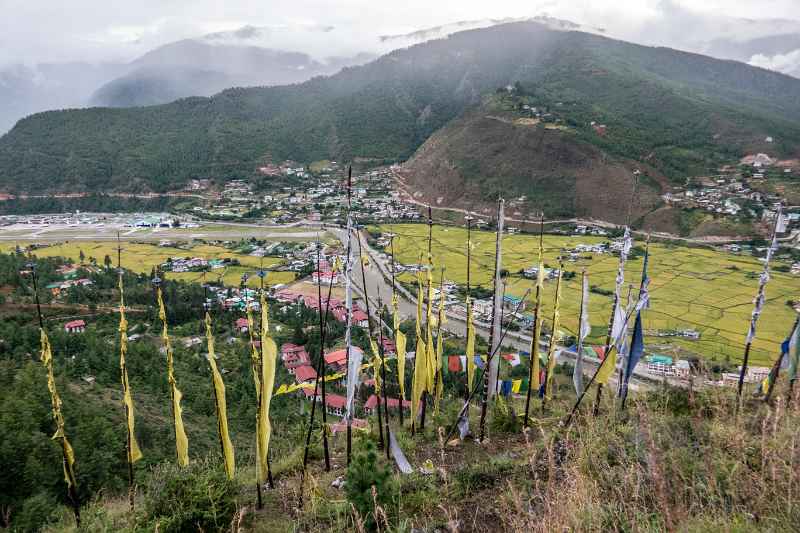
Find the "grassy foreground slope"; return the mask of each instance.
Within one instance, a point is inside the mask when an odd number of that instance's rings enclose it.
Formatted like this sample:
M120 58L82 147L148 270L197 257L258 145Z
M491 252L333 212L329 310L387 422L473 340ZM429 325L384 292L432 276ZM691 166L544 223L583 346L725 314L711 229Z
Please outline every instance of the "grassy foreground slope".
M375 446L377 427L374 422L370 433L356 432L353 466L345 468L343 433L332 440L332 472L325 472L320 457L311 461L302 507L299 503L299 471L277 475L275 490L265 490L263 510L256 510L251 464L244 467L233 482L226 482L217 458L197 462L183 471L171 465L161 465L144 475L136 514L129 513L122 498L105 497L92 503L84 511L87 527L94 531L189 530L250 532L329 531L437 531L485 532L502 530L542 532L557 531L793 531L799 513L794 489L799 481L793 428L798 421L797 404L770 409L753 402L737 424L731 414L732 398L719 392L658 391L637 397L623 414L615 414L610 401L603 404L600 417L579 416L569 432L556 426L573 399L566 384L555 402L543 414L535 401L534 425L525 434L513 413L519 413L524 397L491 409L488 425L489 440L483 445L471 441L455 446L438 444L437 431L445 431L458 406L448 403L447 416L436 416L413 438L406 430L394 429L412 465L418 467L430 460L429 473L400 474ZM64 508L60 519L46 531L74 532L73 521ZM331 483L340 475L363 492L331 487ZM478 412L471 417L476 430Z
M646 162L669 177L679 177L683 172L705 169L720 159L758 148L767 134L777 139L771 147L779 155L794 154L800 140L800 80L740 64L664 49L643 47L583 33L553 31L535 23L516 23L465 32L388 54L371 63L293 86L228 90L209 98L188 98L160 106L131 109L91 109L44 112L25 119L0 140L0 189L6 191L100 190L165 190L179 186L191 177L227 178L250 172L261 160L290 158L305 161L361 157L391 161L407 159L435 131L481 101L482 95L518 81L544 102L564 105L565 120L582 127L592 120L608 124L610 133L604 141L581 134L608 153Z

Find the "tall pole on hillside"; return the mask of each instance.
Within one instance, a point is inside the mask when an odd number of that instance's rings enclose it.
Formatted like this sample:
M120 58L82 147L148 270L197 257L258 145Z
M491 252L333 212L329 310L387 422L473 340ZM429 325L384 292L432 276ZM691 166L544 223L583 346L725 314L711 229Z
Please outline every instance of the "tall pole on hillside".
M307 469L309 451L315 418L315 414L317 402L317 395L320 389L320 382L325 383L325 367L324 354L326 323L329 311L329 306L332 290L332 277L329 286L324 316L322 312L321 289L321 277L319 274L319 238L318 240L317 254L318 302L321 328L320 337L320 349L316 372L316 376L308 427L306 433L305 445L303 457L303 464L300 479L299 504L302 508L303 502L304 481ZM330 460L328 451L326 406L323 399L323 418L322 433L326 464L326 471L330 471Z
M470 343L470 327L474 327L472 323L471 281L471 252L472 248L471 233L471 225L473 218L471 215L467 214L465 218L467 226L467 260L466 283L466 296L465 300L466 304L467 322L467 343ZM470 387L469 378L471 369L474 367L474 354L470 354L467 348L466 361L466 366L465 370L467 375L465 390L465 399L468 399L470 394ZM469 409L465 414L468 421L469 415ZM474 337L473 339L473 350L474 348Z
M428 274L427 278L428 282L427 293L427 317L426 330L428 333L428 337L426 346L428 354L422 354L423 357L427 357L433 351L430 325L431 309L432 304L431 299L432 267L433 269L432 250L432 229L433 225L432 214L432 208L428 204L428 240L427 244L428 256ZM422 390L420 424L420 429L424 431L426 416L428 395L432 391L428 391L427 386ZM416 354L417 358L421 354Z
M393 232L390 236L391 271L392 285L392 302L394 314L395 326L395 348L397 361L398 397L399 425L402 430L404 423L403 407L404 397L403 393L405 385L404 381L405 377L404 372L400 372L405 365L405 355L404 342L402 353L397 338L400 334L399 329L398 302L397 304L395 269L396 269L394 247L394 239L395 235Z
M533 332L530 353L529 383L526 400L524 423L524 427L528 427L531 397L534 385L539 383L539 339L541 331L541 306L543 275L543 238L544 216L543 211L540 218L539 239L539 247L537 271L537 279L535 297ZM538 396L538 385L535 390Z
M386 459L390 460L390 416L388 406L388 396L386 374L385 352L384 343L382 313L383 307L380 295L379 288L375 288L378 295L378 318L379 344L378 348L380 357L381 367L381 380L382 384L381 388L383 401L384 418L385 428L384 432L386 440L385 445ZM382 398L378 395L376 398L379 404ZM376 379L378 373L376 371ZM402 408L402 404L399 406Z
M351 331L352 329L352 248L351 241L353 228L352 221L352 165L348 165L348 170L346 186L347 208L346 239L345 280L346 327L345 335L346 349L347 380L357 379L357 375L351 376L350 369L350 363L352 343ZM348 467L350 463L352 450L352 411L348 409L348 414L346 422L346 460ZM349 382L347 385L349 391L351 385ZM354 388L357 384L351 384Z
M360 230L356 227L356 236L358 247L358 252L362 276L362 285L367 317L369 337L370 343L374 340L373 318L371 314L370 304L367 287L365 269L364 258L361 240ZM376 389L374 387L377 403L376 408L378 420L379 432L379 443L380 447L388 446L388 434L386 440L384 440L382 416L382 411L380 399ZM374 376L375 380L375 384L377 387L378 372L376 371ZM374 361L374 364L380 364L380 361Z
M52 350L44 326L38 291L38 279L36 265L33 256L29 255L29 260L25 265L31 275L36 305L42 343L41 361L47 369L52 409L52 414L56 427L56 435L60 441L62 453L62 464L67 486L67 494L71 504L77 527L80 528L81 523L80 510L80 502L76 488L77 482L74 470L74 452L67 439L61 407L61 401L57 393L53 369Z
M770 272L769 268L772 257L778 247L777 238L778 228L782 221L782 204L779 203L777 209L770 242L765 258L763 271L760 276L759 286L755 300L745 346L743 361L740 371L737 390L737 399L735 410L737 414L740 408L745 376L747 375L750 352L756 331L756 326L765 302L765 287L770 278Z
M499 288L502 266L502 241L504 218L504 200L500 197L498 204L494 281L493 290L492 323L490 334L490 354L498 351L501 343L500 334L500 311L502 306L501 295ZM495 397L497 390L497 383L499 371L499 358L495 357L487 361L488 372L484 373L484 391L482 400L479 439L483 442L485 433L485 422L487 413L488 401Z
M328 296L328 300L326 306L325 316L323 316L322 305L322 295L321 244L318 237L317 242L316 258L317 260L317 280L319 317L320 335L320 347L319 356L323 363L323 372L321 377L322 413L322 432L325 467L326 471L330 471L330 458L327 435L327 414L325 369L324 364L324 352L326 339L327 321L327 309L330 298L330 290ZM331 271L330 283L332 284L333 275ZM317 378L320 379L319 373Z
M126 454L128 471L129 493L129 503L132 513L135 508L135 484L133 463L142 457L133 432L133 405L129 388L127 367L125 357L127 349L127 322L125 318L123 288L123 270L121 266L121 243L119 231L117 232L117 260L118 280L120 295L120 321L119 325L120 339L120 372L123 391L123 404L126 420Z

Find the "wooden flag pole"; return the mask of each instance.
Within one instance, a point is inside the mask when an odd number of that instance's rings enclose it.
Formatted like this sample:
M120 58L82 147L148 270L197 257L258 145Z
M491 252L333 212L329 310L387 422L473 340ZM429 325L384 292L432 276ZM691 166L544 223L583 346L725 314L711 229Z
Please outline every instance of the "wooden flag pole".
M399 419L400 428L403 428L404 423L403 412L403 396L402 391L404 388L404 382L402 385L401 382L405 376L401 376L399 370L399 357L405 357L405 353L401 354L398 351L396 346L396 356L398 359L398 370L397 374L398 384ZM394 234L392 234L390 238L391 269L392 285L392 298L394 303L396 296L395 262L394 247ZM396 313L399 310L393 309Z
M365 266L363 262L363 253L361 239L360 229L356 228L356 234L358 249L359 260L362 276L362 282L363 294L366 308L369 337L370 340L374 339L373 318L371 314L370 305L366 281ZM376 408L378 420L379 432L379 446L382 448L385 444L388 449L388 434L386 437L386 441L384 441L384 435L382 417L382 409L380 399L376 393L377 404Z
M352 318L352 248L351 240L352 236L352 165L348 165L348 171L346 187L347 203L347 233L346 238L347 242L345 272L348 303L346 322L347 332L349 336L351 334ZM346 465L350 465L352 450L352 411L346 420ZM346 348L346 361L348 376L349 380L351 337L348 337L348 344Z
M493 292L492 322L490 333L490 342L489 346L491 352L498 351L500 346L500 339L495 335L500 331L498 327L498 304L497 299L500 279L501 263L501 245L503 226L503 206L504 202L502 198L498 200L498 213L496 239L495 270ZM485 423L490 395L493 397L495 391L489 389L496 386L497 375L493 368L495 364L499 369L499 361L494 360L490 362L487 358L486 369L489 371L483 373L484 388L481 406L479 441L483 442L485 434Z
M321 244L318 238L317 243L317 272L318 284L317 282L320 334L320 361L324 361L324 352L326 339L327 321L327 315L331 292L329 289L328 298L326 304L325 316L323 317L322 307L321 268ZM323 446L325 465L325 470L330 472L330 459L327 435L327 414L326 391L326 381L324 378L325 367L323 362L323 373L321 377L318 373L318 379L321 379L322 413L322 428ZM332 285L332 275L330 284Z
M433 267L432 258L432 229L433 225L432 214L432 208L428 204L428 267L430 271ZM426 387L422 392L421 401L420 430L424 431L427 407L427 401L429 392ZM429 272L428 279L428 291L427 289L428 308L427 317L431 317L431 310L432 302L430 301L431 287L430 287L432 272ZM426 345L428 351L432 350L432 347ZM427 339L429 345L432 339ZM420 356L420 354L416 354L416 358ZM429 324L427 328L429 331Z
M31 274L38 319L41 332L45 332L43 319L38 290L38 283L36 265L30 256L29 261L25 266L30 270ZM81 524L80 507L80 501L76 489L76 481L73 477L70 483L68 482L67 492L72 508L76 523L76 527L80 528ZM61 441L62 455L62 462L65 473L71 471L68 467L68 450L67 446L64 442L65 436Z
M323 387L325 382L324 377L325 368L324 359L324 333L326 329L324 326L327 320L332 289L332 284L330 282L324 318L319 320L322 325L320 336L321 337L320 356L316 366L317 373L309 418L308 428L306 434L303 462L300 479L299 498L299 506L302 507L303 503L303 494L305 477L307 469L311 438L313 430L317 400L317 395L320 389L320 382L322 379ZM324 450L327 452L327 431L324 400L323 403L323 425L322 430ZM320 316L322 314L320 276L318 275L318 304ZM326 452L325 456L326 462L326 471L330 471L329 456ZM319 248L318 253L317 271L319 272Z
M132 455L132 444L130 431L126 428L126 455L128 466L129 502L131 512L135 511L135 482ZM117 260L120 291L122 291L123 270L121 266L121 246L120 233L117 231ZM123 387L127 387L127 370L124 365L121 369L123 383ZM120 295L120 305L121 321L124 311L124 302L122 292ZM125 410L126 422L130 419L131 414L127 405L123 402Z
M761 311L760 307L763 302L764 297L765 287L769 277L769 264L773 251L773 246L777 246L776 236L777 232L777 228L782 216L782 205L779 205L777 210L770 243L767 254L756 297L755 304L750 327L745 348L744 355L739 377L737 391L737 399L735 407L735 412L737 415L740 408L741 400L744 384L744 379L747 373L750 352L755 331L755 327Z
M472 306L471 297L471 250L472 246L471 237L471 223L474 218L470 215L466 215L465 219L467 223L467 261L466 284L466 296L467 314L471 316L471 311L470 307ZM474 354L472 363L467 360L465 370L466 374L465 385L465 400L469 399L470 395L469 378L468 376L470 364L475 364L474 363ZM468 408L465 414L468 420L469 414L469 409Z
M534 380L533 371L534 367L533 358L538 356L539 347L536 333L536 328L538 327L541 309L541 288L537 281L535 297L534 320L532 336L533 340L531 348L529 374L529 383L526 398L525 414L523 426L527 428L529 424L529 416L532 391L532 385ZM540 219L539 244L539 248L540 260L537 268L541 268L543 264L543 238L544 214L542 213ZM537 277L539 274L537 269Z
M388 407L388 398L386 374L385 351L384 344L383 327L381 314L383 308L379 290L377 290L378 294L378 319L379 341L379 353L381 361L381 375L383 398L384 419L385 429L384 431L386 439L385 443L386 459L390 460L390 415ZM376 397L379 404L381 400L380 396ZM402 402L399 407L402 409Z
M442 360L437 357L434 378L434 389L433 394L435 403L439 401L437 399L439 380L442 380L442 387L443 385ZM440 299L444 298L443 290L443 286L445 267L442 267L440 281L440 290L439 297ZM437 346L442 332L442 320L437 315ZM439 355L434 349L434 353L438 356ZM435 415L438 415L438 411L435 410Z

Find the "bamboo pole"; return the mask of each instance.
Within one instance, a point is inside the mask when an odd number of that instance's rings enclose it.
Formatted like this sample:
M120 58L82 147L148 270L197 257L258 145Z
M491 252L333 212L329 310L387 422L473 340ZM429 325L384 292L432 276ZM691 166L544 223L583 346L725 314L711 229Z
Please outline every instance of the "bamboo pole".
M32 261L32 256L26 266L31 272L32 281L39 325L42 332L46 331L45 330L38 289L38 281L36 267L36 263ZM76 489L76 480L72 479L68 484L67 493L72 506L72 510L75 518L77 528L81 527L80 502ZM67 466L68 464L68 455L67 446L65 443L65 438L61 438L62 462L65 473L70 471Z
M368 326L369 338L374 339L373 320L370 309L370 305L366 280L365 267L362 259L363 255L360 230L356 227L356 233L360 266L362 275L362 284L366 309ZM384 448L384 444L388 449L388 434L384 440L381 403L376 393L377 403L376 408L378 420L379 432L379 446Z
M127 426L132 414L129 410L128 405L123 401L126 419L126 451L129 491L129 503L131 512L135 511L135 481L132 456L132 450L131 433ZM119 231L117 233L117 260L120 291L122 291L123 270L121 266L121 244ZM123 388L127 387L127 369L125 364L121 365L121 376L123 383ZM122 292L120 294L120 311L121 315L120 320L123 321L122 313L124 313L124 302Z
M400 428L404 427L403 402L404 400L402 392L404 388L404 384L399 383L406 376L401 376L399 370L399 357L405 357L405 353L401 354L396 350L396 355L398 359L398 370L397 374L398 384L399 419ZM392 301L395 302L396 294L395 264L394 245L394 237L396 236L392 233L390 237L391 270L392 284ZM393 309L396 313L400 310ZM395 342L397 340L395 335Z
M744 379L747 372L752 343L755 333L755 328L761 312L761 307L764 301L765 287L769 279L769 265L774 250L777 246L777 242L776 238L778 225L782 216L782 205L779 204L774 222L771 239L760 280L751 321L750 328L747 338L744 355L739 377L737 391L737 399L735 407L735 411L737 415L741 405L741 400L744 384Z
M490 350L493 354L499 349L500 345L499 333L501 329L498 311L498 292L500 280L501 264L501 246L503 227L503 211L504 201L501 197L498 201L498 213L496 239L495 268L493 294L492 321L490 336ZM499 369L499 359L487 360L486 367L489 371L483 373L484 387L481 409L479 441L483 442L485 434L485 423L489 399L493 398L496 392L497 380Z
M533 365L534 357L538 357L538 351L539 351L537 330L539 323L541 308L541 288L537 281L535 297L534 322L533 326L531 351L530 358L531 358L529 370L529 384L526 399L525 414L523 426L528 428L529 422L529 416L532 390L532 386L534 379L533 373L534 363ZM539 243L539 259L538 268L543 268L543 240L544 214L542 213L540 220ZM539 274L537 269L537 275Z

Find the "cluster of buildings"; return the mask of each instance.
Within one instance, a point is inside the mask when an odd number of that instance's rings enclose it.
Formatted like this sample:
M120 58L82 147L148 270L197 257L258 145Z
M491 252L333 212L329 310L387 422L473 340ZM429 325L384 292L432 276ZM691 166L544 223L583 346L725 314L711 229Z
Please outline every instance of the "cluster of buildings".
M272 223L285 224L305 221L318 222L325 220L342 222L347 206L346 169L335 162L328 162L326 166L313 170L293 161L285 161L280 164L267 164L258 168L259 174L266 177L283 178L283 184L278 184L267 194L256 194L251 184L244 180L228 181L214 204L209 207L194 207L195 212L214 217L237 218L256 215ZM381 221L386 220L417 220L420 216L416 206L404 202L397 191L392 191L390 185L393 179L392 168L384 167L353 176L352 183L352 209L359 220Z
M306 401L314 401L322 404L323 400L320 389L315 392L313 387L318 375L311 362L311 358L304 346L297 345L292 343L285 343L280 348L282 364L289 374L293 376L296 384L301 386L297 394ZM344 416L346 408L345 383L343 379L339 379L328 382L330 390L326 390L324 405L327 413L333 416ZM324 353L324 359L326 374L338 374L346 371L347 363L347 352L346 347ZM373 392L361 406L365 417L374 414L379 399ZM384 353L388 356L395 356L394 345L387 338L384 342ZM399 398L387 398L389 410L398 410L400 403ZM367 377L368 373L362 373L361 386L374 387L374 380ZM351 355L359 353L363 361L367 361L365 355L359 347L351 347ZM357 427L366 427L367 423L365 419L355 419L352 424ZM410 409L411 403L405 399L402 403L402 409Z
M50 291L53 297L58 297L65 291L73 287L84 287L92 285L93 281L87 278L78 278L78 267L72 264L67 264L57 268L57 273L65 278L61 281L53 282L46 285L45 288ZM95 267L86 267L90 269Z
M667 204L688 208L701 209L716 215L731 216L747 215L752 218L758 215L757 210L762 212L765 218L774 217L775 205L783 200L779 194L764 192L753 186L766 180L766 169L776 162L765 154L758 154L744 159L745 170L730 169L725 173L702 179L698 187L688 188L674 187L672 191L665 193L662 197ZM791 175L792 169L786 168L775 171L787 175ZM800 222L800 213L797 217L789 216L788 222Z
M211 285L206 285L207 289L211 294L206 303L210 305L216 302L224 311L234 311L243 312L249 309L254 312L260 311L260 299L258 293L255 289L246 288L224 287L219 287Z
M224 264L223 260L219 259L206 260L200 257L173 257L160 265L161 270L165 272L172 272L176 273L198 271L222 268Z

